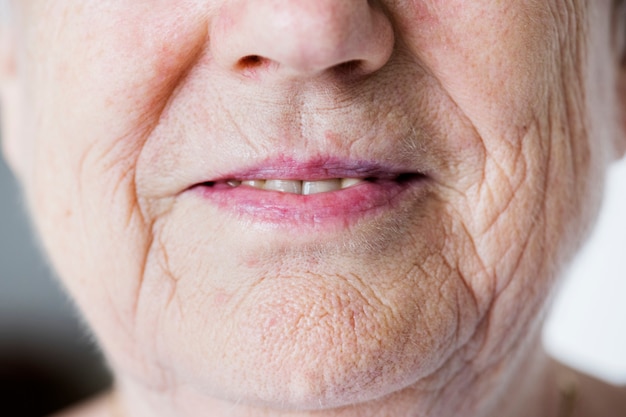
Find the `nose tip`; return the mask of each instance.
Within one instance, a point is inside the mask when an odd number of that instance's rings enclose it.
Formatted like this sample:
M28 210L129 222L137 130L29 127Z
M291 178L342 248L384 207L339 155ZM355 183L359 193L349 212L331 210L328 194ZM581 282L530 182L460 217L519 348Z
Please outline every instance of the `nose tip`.
M228 4L218 12L211 31L211 45L213 58L220 66L239 73L273 72L283 77L294 78L312 77L332 69L349 69L351 73L367 74L377 71L389 60L394 46L394 35L391 23L385 14L366 0L243 0Z

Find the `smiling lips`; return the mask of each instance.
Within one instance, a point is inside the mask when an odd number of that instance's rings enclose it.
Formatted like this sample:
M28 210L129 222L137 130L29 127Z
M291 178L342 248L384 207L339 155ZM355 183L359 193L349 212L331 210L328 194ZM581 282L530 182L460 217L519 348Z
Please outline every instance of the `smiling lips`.
M272 169L266 168L252 169L240 174L228 175L218 180L200 183L194 187L204 199L208 200L221 209L245 217L249 220L288 226L314 224L318 226L326 224L346 226L368 214L373 214L396 207L402 195L408 195L407 191L424 189L425 175L418 173L399 172L393 169L386 169L373 164L282 164L273 164ZM307 179L293 179L298 177Z
M250 187L259 190L274 191L299 195L311 195L330 192L337 191L352 187L364 182L366 179L358 178L333 178L335 179L313 180L297 180L275 179L245 180L241 181L237 180L229 180L224 182L231 188L244 187Z

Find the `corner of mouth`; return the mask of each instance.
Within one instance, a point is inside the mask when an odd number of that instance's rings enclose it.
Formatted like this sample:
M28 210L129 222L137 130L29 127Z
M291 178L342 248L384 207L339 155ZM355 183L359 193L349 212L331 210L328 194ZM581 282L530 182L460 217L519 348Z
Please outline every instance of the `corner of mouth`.
M190 187L194 194L222 212L264 227L286 227L290 230L307 230L311 227L318 231L328 226L329 230L342 230L367 219L378 219L384 213L390 213L400 207L407 207L423 200L428 193L428 175L420 172L405 170L382 169L374 165L353 167L339 166L312 167L299 165L294 169L271 169L241 170L206 181L201 181Z

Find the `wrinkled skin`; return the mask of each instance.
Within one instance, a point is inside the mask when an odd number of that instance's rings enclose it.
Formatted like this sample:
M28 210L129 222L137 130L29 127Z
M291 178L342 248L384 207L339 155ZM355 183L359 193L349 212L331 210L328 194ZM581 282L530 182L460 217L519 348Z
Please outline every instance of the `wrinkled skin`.
M31 212L49 258L92 329L116 375L116 412L136 416L266 415L453 416L517 415L511 404L498 399L522 381L555 280L589 230L597 209L605 168L625 147L617 110L620 76L610 0L424 1L296 0L63 1L15 0L16 71L6 70L2 91L7 115L5 153L23 185ZM197 197L188 187L212 176L273 155L296 160L320 157L401 162L427 174L422 187L387 210L333 227L322 227L307 217L297 231L234 212Z

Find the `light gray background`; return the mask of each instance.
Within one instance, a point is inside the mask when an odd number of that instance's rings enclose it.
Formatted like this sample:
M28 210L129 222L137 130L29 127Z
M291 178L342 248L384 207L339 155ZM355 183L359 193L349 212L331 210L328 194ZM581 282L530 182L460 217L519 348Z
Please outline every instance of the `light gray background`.
M60 339L75 334L78 329L70 302L60 290L56 282L51 278L52 274L40 256L30 230L15 181L5 164L0 162L0 337L7 335L27 337L31 332L40 333L50 333L56 335L55 339Z
M63 294L49 269L40 257L30 230L14 179L0 158L0 384L3 388L0 397L2 403L19 407L20 413L14 415L32 415L23 414L28 407L17 404L18 400L9 396L29 397L31 401L40 401L48 406L60 406L65 402L71 402L93 393L109 383L108 376L97 349L80 323L69 299ZM44 401L41 390L47 390Z

